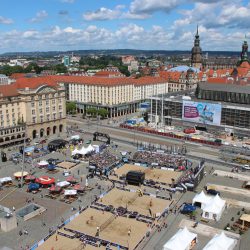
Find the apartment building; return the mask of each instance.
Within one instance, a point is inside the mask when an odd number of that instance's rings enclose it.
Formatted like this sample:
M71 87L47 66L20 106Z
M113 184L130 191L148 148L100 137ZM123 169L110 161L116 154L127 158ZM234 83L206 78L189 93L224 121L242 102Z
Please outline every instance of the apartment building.
M66 124L66 120L65 91L64 86L59 85L49 78L22 78L10 85L4 86L0 86L0 146L21 141L22 141L26 134L29 139L41 138L54 134L58 134L64 131Z
M151 95L164 94L168 92L168 84L166 80L160 77L142 77L137 79L133 78L106 78L82 76L53 76L53 79L57 81L58 83L66 85L68 100L76 102L78 111L82 113L86 113L86 110L91 107L107 109L111 118L130 113L136 112L140 103L145 102Z

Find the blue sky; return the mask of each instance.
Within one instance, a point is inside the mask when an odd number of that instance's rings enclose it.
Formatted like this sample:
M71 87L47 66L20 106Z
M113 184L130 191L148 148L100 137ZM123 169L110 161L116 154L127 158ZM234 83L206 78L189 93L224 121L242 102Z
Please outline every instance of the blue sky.
M126 48L139 49L190 50L193 44L193 39L198 23L201 39L202 50L230 50L239 51L245 35L250 38L250 2L245 0L122 0L7 0L0 0L0 53L11 51L39 51L85 49L121 49Z

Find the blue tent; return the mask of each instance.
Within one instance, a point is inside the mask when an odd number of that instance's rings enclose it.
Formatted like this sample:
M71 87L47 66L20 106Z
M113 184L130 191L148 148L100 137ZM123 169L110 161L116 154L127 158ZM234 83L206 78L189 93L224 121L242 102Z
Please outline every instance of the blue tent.
M196 210L196 207L190 204L185 204L182 209L181 212L184 213L191 213Z
M35 183L30 183L28 186L28 190L31 191L38 190L40 186L39 184Z
M50 172L51 171L55 170L56 166L53 164L49 164L47 168Z

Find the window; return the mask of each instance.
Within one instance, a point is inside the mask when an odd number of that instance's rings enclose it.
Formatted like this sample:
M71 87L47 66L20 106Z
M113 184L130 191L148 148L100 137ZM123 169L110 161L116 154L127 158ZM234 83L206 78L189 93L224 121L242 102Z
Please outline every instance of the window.
M61 120L62 116L62 112L59 112L59 117Z
M36 123L36 117L33 117L32 120L33 123Z
M50 119L50 115L48 113L47 117L47 121L51 120Z
M39 106L42 106L42 101L40 100L39 102Z
M56 109L56 107L54 105L52 109L54 112Z
M31 104L31 107L35 107L35 103L33 101Z
M40 116L40 122L43 122L43 116Z
M32 110L32 115L35 115L35 110Z
M49 100L46 100L46 104L48 107L49 103Z
M46 107L46 113L50 112L49 111L49 107Z
M43 109L39 109L39 113L43 113Z
M62 108L62 105L59 105L59 110L63 109Z
M53 118L55 121L56 117L56 114L53 114Z
M52 103L53 104L55 104L55 100L53 98Z

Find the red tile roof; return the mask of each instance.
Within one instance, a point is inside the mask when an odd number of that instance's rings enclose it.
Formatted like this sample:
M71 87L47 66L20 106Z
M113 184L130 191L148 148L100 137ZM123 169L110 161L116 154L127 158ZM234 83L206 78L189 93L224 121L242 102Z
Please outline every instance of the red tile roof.
M212 83L217 84L215 83L220 84L229 84L233 83L233 80L231 79L229 79L225 77L224 78L220 77L215 77L211 78L208 78L207 81L208 83Z
M32 89L36 89L40 87L40 86L47 85L55 87L59 86L58 85L54 79L50 76L44 76L46 77L41 77L25 78L21 78L17 79L15 83L12 84L18 89L25 89L26 87Z
M13 73L10 77L10 78L15 79L17 79L25 77L25 73Z
M152 76L137 78L139 79L133 78L124 77L110 78L101 77L89 76L51 76L52 79L59 83L59 82L66 83L74 83L90 85L111 86L115 86L132 84L137 85L147 85L161 83L165 83L166 79L159 77L150 77Z
M19 94L16 88L16 87L11 84L12 85L0 85L0 98L3 97L11 97L18 96Z
M94 76L103 77L125 77L125 75L121 74L123 73L112 71L106 71L105 70L97 72Z

